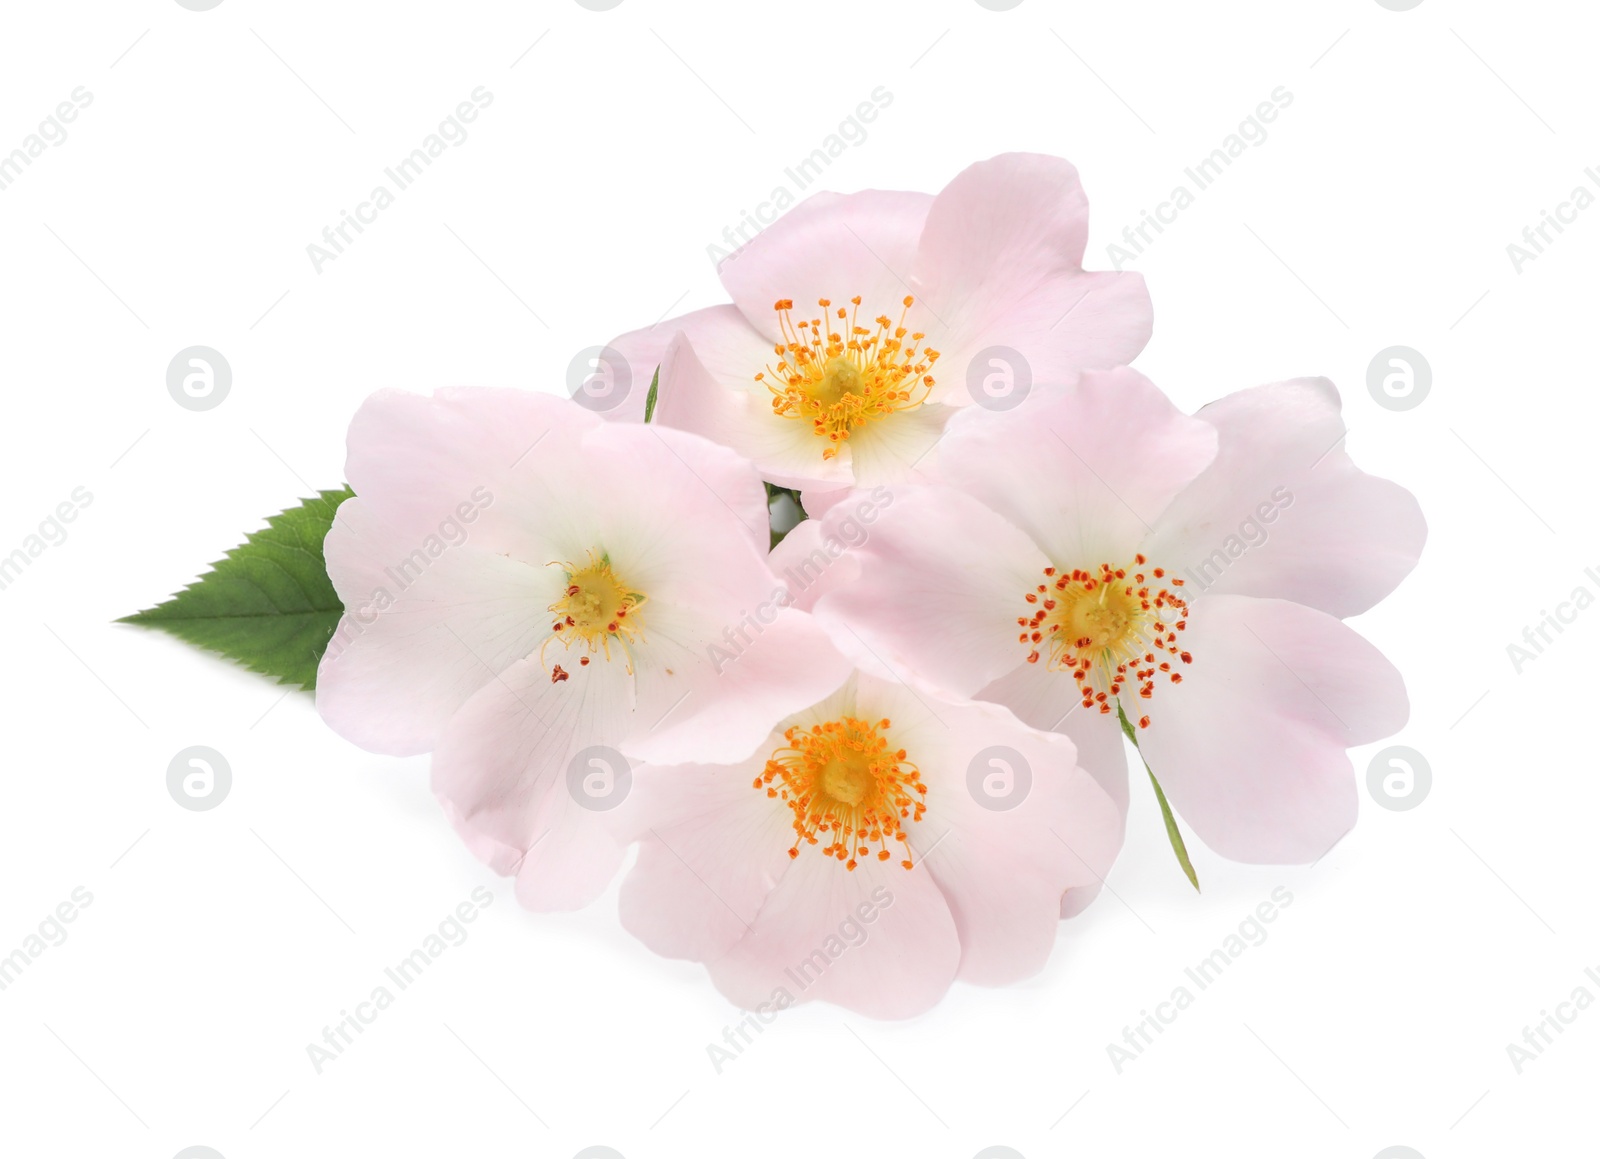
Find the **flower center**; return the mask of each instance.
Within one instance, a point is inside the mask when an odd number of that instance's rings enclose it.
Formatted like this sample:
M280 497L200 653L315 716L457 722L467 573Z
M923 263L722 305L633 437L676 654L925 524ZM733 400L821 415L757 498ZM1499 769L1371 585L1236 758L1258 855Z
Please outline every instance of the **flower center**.
M544 647L559 639L567 649L580 644L588 653L579 659L580 666L587 666L593 653L602 653L607 661L611 660L610 645L614 640L625 654L630 654L631 646L642 638L642 626L638 613L647 597L633 590L613 571L608 557L590 550L583 565L569 562L549 565L562 567L567 582L561 596L546 609L556 616ZM556 664L552 681L566 680L567 674Z
M773 346L779 361L754 377L771 391L773 412L781 417L809 421L816 436L828 440L822 458L833 459L855 430L897 412L913 409L925 402L935 382L929 371L939 352L919 347L926 335L909 332L903 323L914 298L906 296L898 325L885 314L875 318L876 330L857 324L862 297L851 298L851 309L833 308L830 299L819 299L822 318L794 321L792 299L775 302L784 341Z
M913 868L904 821L919 821L924 816L926 787L916 766L908 762L905 749L890 751L883 732L891 726L886 718L874 724L849 716L805 729L795 725L784 732L787 747L776 750L752 785L764 789L769 797L780 798L791 808L797 840L788 852L791 858L798 857L800 841L816 846L820 834L829 838L822 854L842 861L850 871L875 848L878 861L889 860L889 841L901 844L903 868Z
M1147 560L1141 553L1125 568L1102 563L1097 571L1044 569L1046 580L1023 598L1037 609L1016 621L1023 630L1018 640L1029 646L1028 663L1039 663L1042 649L1048 652L1047 668L1071 672L1082 694L1082 706L1108 714L1113 711L1112 701L1127 687L1136 686L1141 699L1151 699L1157 678L1165 674L1173 684L1182 680L1168 656L1188 665L1192 654L1177 647L1178 633L1186 629L1187 602L1160 581L1181 588L1183 579L1169 578L1163 568L1144 570ZM1139 717L1139 728L1149 727L1149 715Z

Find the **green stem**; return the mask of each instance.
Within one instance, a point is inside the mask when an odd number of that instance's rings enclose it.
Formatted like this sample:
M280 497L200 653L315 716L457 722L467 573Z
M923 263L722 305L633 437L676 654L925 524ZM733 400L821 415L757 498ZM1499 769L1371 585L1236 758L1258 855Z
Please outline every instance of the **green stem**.
M1197 877L1175 818L1162 787L1142 755L1135 731L1119 703L1118 715L1123 730L1128 739L1140 754L1160 806L1169 841L1180 865L1191 884L1198 892L1200 888Z
M658 398L660 367L658 366L655 371L647 394L644 418L646 425L652 421Z

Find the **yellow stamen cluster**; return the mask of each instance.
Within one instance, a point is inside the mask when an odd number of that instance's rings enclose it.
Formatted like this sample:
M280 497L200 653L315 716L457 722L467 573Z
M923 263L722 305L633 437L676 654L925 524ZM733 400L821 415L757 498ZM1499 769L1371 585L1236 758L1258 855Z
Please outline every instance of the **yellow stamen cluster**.
M1081 705L1109 715L1125 685L1136 685L1140 699L1151 699L1157 678L1165 675L1173 684L1183 681L1168 656L1183 664L1192 663L1192 655L1178 646L1178 633L1186 629L1187 602L1173 590L1185 583L1159 567L1147 568L1147 558L1140 553L1127 568L1101 564L1097 570L1076 569L1059 573L1055 567L1044 568L1045 581L1023 597L1033 607L1028 615L1018 617L1021 643L1029 647L1028 663L1039 663L1042 647L1049 652L1047 668L1071 672L1082 696ZM1140 728L1149 727L1149 715L1141 715L1137 722Z
M788 855L798 858L800 842L817 846L820 834L829 838L821 853L843 862L850 871L874 849L879 861L890 860L889 841L901 844L903 868L913 868L904 823L922 820L926 787L916 766L908 762L905 749L891 750L883 732L891 727L888 719L872 723L848 716L806 729L794 725L785 732L787 747L776 750L752 785L773 798L780 798L791 808L797 840Z
M613 641L631 659L631 646L642 638L643 627L638 612L647 600L645 596L632 590L613 571L608 557L590 550L583 565L570 562L550 564L563 569L565 583L561 596L546 609L556 616L545 645L559 639L568 650L578 644L588 652L579 659L580 666L587 666L593 654L600 653L609 661ZM557 665L551 678L555 681L564 680L569 675Z
M926 335L909 332L903 322L915 299L906 295L898 324L885 315L876 317L876 330L858 324L861 296L850 298L851 308L833 307L830 299L818 299L823 317L796 321L792 317L793 301L785 298L775 303L784 340L772 347L779 361L754 377L771 391L773 410L778 416L809 421L815 434L828 442L822 453L824 459L834 459L853 431L891 414L915 408L925 402L935 382L929 372L939 352L919 347Z

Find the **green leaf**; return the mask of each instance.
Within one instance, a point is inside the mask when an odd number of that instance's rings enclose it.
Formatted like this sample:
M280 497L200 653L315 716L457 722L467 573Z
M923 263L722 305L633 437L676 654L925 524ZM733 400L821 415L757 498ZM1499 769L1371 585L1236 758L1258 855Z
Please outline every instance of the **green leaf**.
M1180 865L1191 884L1198 892L1200 888L1197 877L1175 818L1164 792L1149 765L1144 760L1140 751L1141 761L1145 767L1159 803L1169 840ZM1118 714L1124 732L1137 751L1139 748L1136 733L1119 703Z
M660 366L655 371L647 395L645 409L644 421L647 425L652 421L658 398Z
M327 575L322 546L339 504L354 494L347 488L325 491L267 520L268 527L250 535L207 572L167 601L116 621L163 630L199 647L221 653L254 671L274 677L280 682L314 689L318 664L344 609Z

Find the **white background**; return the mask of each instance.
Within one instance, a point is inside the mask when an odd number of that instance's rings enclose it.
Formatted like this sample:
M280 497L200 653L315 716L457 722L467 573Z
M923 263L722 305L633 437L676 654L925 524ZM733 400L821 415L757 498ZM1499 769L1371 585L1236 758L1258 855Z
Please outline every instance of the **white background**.
M1505 249L1599 165L1588 6L1432 1L1399 13L1373 2L1075 5L1031 0L1002 13L962 0L870 6L838 0L781 6L627 0L605 13L564 0L454 4L232 0L198 14L167 0L7 5L0 37L0 151L10 151L81 84L94 102L0 197L4 398L0 555L81 485L94 495L69 532L1 594L8 759L0 838L0 956L81 885L95 900L0 998L0 1153L168 1157L201 1143L227 1156L567 1156L601 1143L627 1156L969 1156L1000 1143L1024 1155L1350 1157L1407 1144L1427 1158L1589 1154L1600 1013L1588 1010L1519 1075L1505 1049L1600 966L1594 875L1593 657L1600 612L1587 612L1519 675L1506 648L1600 565L1593 514L1595 277L1600 211L1586 213L1518 273ZM936 190L969 162L1014 148L1058 153L1079 165L1093 206L1089 267L1279 85L1294 103L1137 261L1156 303L1155 338L1137 364L1188 408L1245 385L1320 372L1341 384L1356 461L1415 490L1432 527L1423 563L1388 602L1356 622L1407 674L1413 715L1399 737L1432 764L1432 793L1409 813L1381 809L1364 789L1360 826L1314 869L1233 866L1192 845L1204 892L1196 897L1173 864L1149 793L1135 791L1128 846L1100 903L1067 927L1045 974L1011 990L957 989L921 1019L884 1025L818 1005L789 1011L719 1075L705 1052L739 1016L692 965L656 960L616 926L614 894L576 916L527 915L447 830L426 787L426 761L370 757L329 733L305 697L115 618L168 596L270 513L342 478L344 424L371 389L476 383L561 391L573 355L627 329L723 299L705 251L880 85L894 100L819 184ZM493 906L345 1054L317 1075L305 1050L480 884L494 888ZM448 153L320 274L305 250L479 85L494 101ZM1293 906L1134 1063L1114 1069L1106 1050L1281 885ZM194 343L222 350L235 372L232 394L209 413L182 410L166 392L167 362ZM201 743L227 755L235 784L215 811L180 810L164 787L172 754ZM1413 411L1385 410L1366 391L1368 361L1394 343L1425 354L1434 387Z

